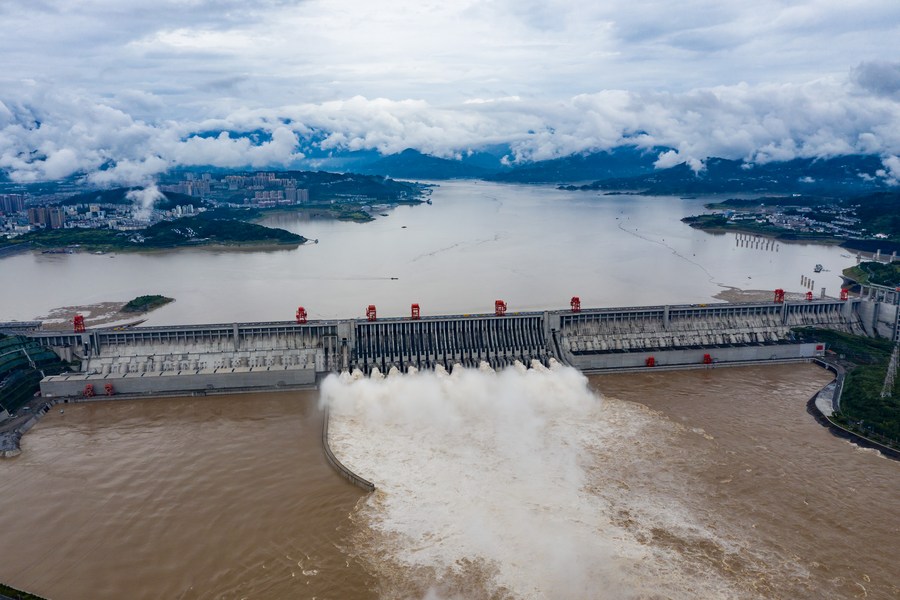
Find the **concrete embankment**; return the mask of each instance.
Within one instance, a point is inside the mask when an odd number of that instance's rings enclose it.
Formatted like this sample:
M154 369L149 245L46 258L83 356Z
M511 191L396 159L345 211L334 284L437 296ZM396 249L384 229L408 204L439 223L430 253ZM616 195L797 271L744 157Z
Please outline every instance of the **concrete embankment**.
M375 489L375 485L352 471L347 467L336 457L331 449L329 439L329 427L330 415L329 410L326 406L325 411L323 429L323 447L328 461L337 471L340 475L355 485L368 492L373 492Z
M708 364L688 364L666 365L623 367L614 367L591 369L580 369L585 375L591 375L617 373L656 372L665 371L704 370L726 367L733 367L805 363L810 362L810 358L799 357L793 358L758 360L750 360L726 362L716 362ZM567 362L568 366L574 366Z
M894 449L859 435L834 422L830 417L835 412L840 410L840 399L845 375L845 371L842 366L821 360L813 360L815 364L835 374L835 379L810 398L806 406L808 413L813 416L818 423L827 428L833 435L847 440L861 447L877 450L885 456L900 461L900 452Z
M21 437L37 424L41 417L51 410L58 400L50 400L39 405L34 411L30 418L19 424L6 429L0 432L0 457L6 458L15 457L21 453L20 443Z

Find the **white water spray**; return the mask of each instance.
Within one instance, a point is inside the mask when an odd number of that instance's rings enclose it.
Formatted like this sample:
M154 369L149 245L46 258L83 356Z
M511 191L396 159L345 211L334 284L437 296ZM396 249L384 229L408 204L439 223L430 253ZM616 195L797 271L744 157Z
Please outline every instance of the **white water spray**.
M322 401L331 405L331 445L343 463L379 487L359 511L365 530L362 553L379 577L391 580L385 596L408 597L428 594L522 598L625 598L733 596L724 584L708 577L683 578L675 550L649 544L622 522L623 473L647 422L660 417L632 408L633 414L609 413L578 371L552 363L549 369L535 362L529 370L520 364L495 373L490 367L401 373L392 369L387 378L375 370L369 378L358 372L326 379L322 387ZM676 527L685 519L675 501L665 498L657 503L656 525ZM420 582L397 585L397 571ZM631 503L636 516L648 502L642 497Z

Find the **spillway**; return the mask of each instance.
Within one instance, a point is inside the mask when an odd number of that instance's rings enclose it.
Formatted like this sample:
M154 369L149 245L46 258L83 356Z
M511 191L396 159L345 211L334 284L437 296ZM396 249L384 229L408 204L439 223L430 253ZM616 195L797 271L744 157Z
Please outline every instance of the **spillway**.
M48 397L83 396L86 392L126 394L206 393L271 388L314 387L324 374L358 369L363 372L416 369L451 368L456 364L473 367L483 362L499 368L516 362L548 364L551 358L589 373L650 368L681 368L772 361L807 360L824 354L824 344L801 343L791 328L820 327L853 333L900 338L900 313L896 296L890 302L861 298L842 300L825 298L808 301L775 303L728 303L584 309L514 313L296 322L269 322L159 327L101 328L78 333L32 330L26 333L67 360L80 359L82 371L44 378L41 391Z

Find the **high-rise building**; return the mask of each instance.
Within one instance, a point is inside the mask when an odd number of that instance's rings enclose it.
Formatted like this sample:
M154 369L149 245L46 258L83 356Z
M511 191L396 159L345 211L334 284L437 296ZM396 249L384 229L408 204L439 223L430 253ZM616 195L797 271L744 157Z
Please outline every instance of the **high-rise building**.
M66 219L65 208L56 206L52 207L42 206L29 208L27 211L28 220L31 225L47 227L54 229L63 228Z
M39 226L46 226L48 222L48 212L47 207L41 206L29 208L27 212L29 224Z
M58 229L63 228L66 219L65 210L61 207L51 207L47 209L49 226L52 229Z
M21 194L0 194L0 212L7 214L21 212L25 210L25 197Z

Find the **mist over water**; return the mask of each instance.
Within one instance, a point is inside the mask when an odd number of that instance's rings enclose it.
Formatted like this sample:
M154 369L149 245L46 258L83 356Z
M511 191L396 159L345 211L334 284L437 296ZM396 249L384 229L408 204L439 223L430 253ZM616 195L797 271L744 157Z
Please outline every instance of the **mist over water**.
M328 378L322 387L322 401L331 406L331 443L337 455L349 467L375 483L378 489L357 512L361 558L381 583L384 597L647 598L746 597L753 585L720 566L731 556L749 552L703 525L679 499L690 484L657 468L645 469L647 461L663 461L667 443L679 426L640 405L602 399L589 388L587 379L576 370L556 364L548 369L536 363L530 370L521 365L496 372L488 368L387 375L367 378L358 373Z

